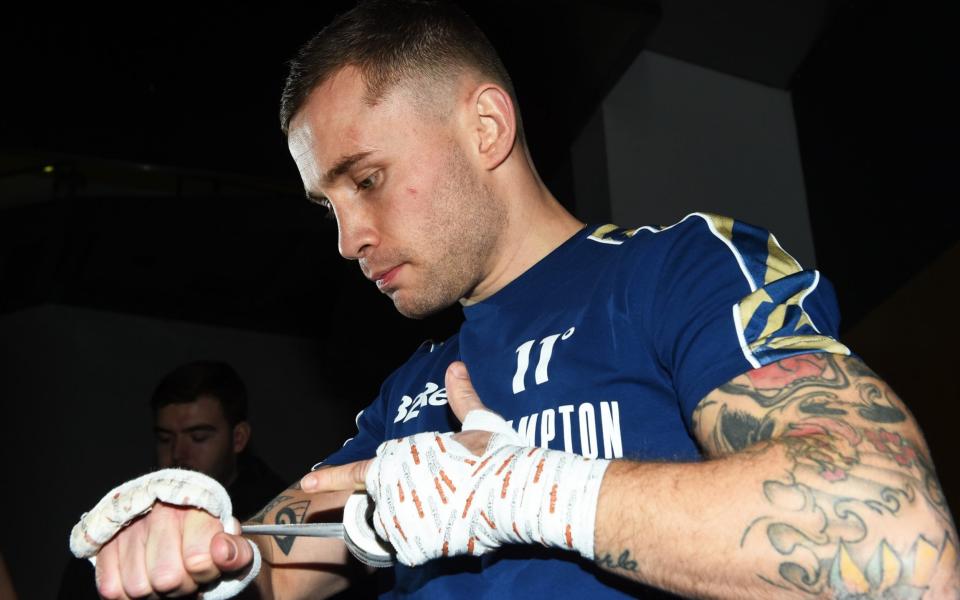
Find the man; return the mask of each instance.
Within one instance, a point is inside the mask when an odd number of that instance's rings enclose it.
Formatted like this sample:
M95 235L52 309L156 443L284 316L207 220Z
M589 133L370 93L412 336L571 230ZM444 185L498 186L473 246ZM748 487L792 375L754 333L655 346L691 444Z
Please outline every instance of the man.
M456 9L430 3L370 2L341 17L305 46L292 64L280 115L309 197L332 210L338 222L340 254L354 261L405 316L420 317L459 300L467 317L461 332L443 344L423 348L385 382L380 396L358 419L359 434L321 468L281 494L258 519L275 522L294 511L300 520L326 520L355 487L365 486L377 504L374 525L397 549L396 596L655 597L657 588L692 597L957 597L956 530L942 498L922 436L900 399L835 338L837 318L832 292L816 273L804 271L766 232L719 217L695 214L668 230L585 227L562 208L540 181L527 151L510 79L482 34ZM107 598L189 592L250 565L254 548L201 511L158 504L103 547L96 562L100 592ZM265 597L302 598L334 593L348 584L338 567L348 560L343 544L328 540L256 540L264 562L256 587Z
M153 415L157 465L161 468L177 467L201 472L215 479L228 490L236 514L244 518L252 515L265 505L283 485L283 480L258 458L247 451L252 431L247 419L248 403L246 386L235 370L227 363L216 361L196 361L179 366L164 377L155 390L151 399Z
M161 468L175 467L201 472L213 478L226 488L236 514L245 518L253 515L273 497L276 491L284 486L283 480L260 459L247 450L252 431L248 418L248 397L246 387L236 370L227 363L216 361L196 361L181 365L165 375L155 388L150 400L152 414L157 466ZM62 576L58 597L65 600L98 597L90 581L90 566L83 561L70 560Z

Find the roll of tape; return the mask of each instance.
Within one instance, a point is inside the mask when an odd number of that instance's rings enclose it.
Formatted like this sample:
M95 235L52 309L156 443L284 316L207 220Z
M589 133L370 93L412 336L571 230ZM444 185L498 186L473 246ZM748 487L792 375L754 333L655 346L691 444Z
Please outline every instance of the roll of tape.
M344 527L344 540L351 553L364 564L377 568L391 567L395 562L393 547L379 539L372 525L373 505L365 492L352 494L348 499L344 507L343 523Z

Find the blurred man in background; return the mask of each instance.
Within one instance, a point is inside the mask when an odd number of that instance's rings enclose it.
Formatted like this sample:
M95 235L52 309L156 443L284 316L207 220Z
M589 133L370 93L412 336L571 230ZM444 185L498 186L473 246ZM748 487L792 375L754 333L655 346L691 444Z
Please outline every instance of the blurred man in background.
M165 376L154 392L150 403L153 411L157 465L162 468L176 467L198 471L215 478L227 489L233 502L234 512L238 517L249 517L265 505L286 483L261 460L247 450L253 429L247 419L248 401L246 387L235 370L227 363L212 361L197 361L180 366Z
M246 387L236 370L224 362L204 360L183 364L164 376L154 391L150 401L152 411L157 467L162 468L182 468L201 472L217 480L226 488L232 500L234 514L241 518L251 517L273 498L277 489L283 489L287 483L248 449L253 429L248 421L248 396ZM99 598L86 560L72 559L68 565L61 580L59 599Z

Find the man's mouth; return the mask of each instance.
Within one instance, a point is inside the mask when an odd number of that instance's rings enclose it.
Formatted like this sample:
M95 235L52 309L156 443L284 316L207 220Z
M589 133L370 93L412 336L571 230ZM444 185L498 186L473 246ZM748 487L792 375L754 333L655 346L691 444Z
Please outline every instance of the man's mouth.
M385 291L396 276L400 269L403 265L401 264L389 269L375 273L370 276L371 280L375 281L377 286L381 291Z

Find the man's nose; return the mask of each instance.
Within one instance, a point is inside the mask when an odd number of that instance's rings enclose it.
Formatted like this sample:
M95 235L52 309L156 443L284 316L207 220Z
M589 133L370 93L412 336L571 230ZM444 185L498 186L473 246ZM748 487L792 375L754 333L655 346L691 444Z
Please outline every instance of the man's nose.
M337 211L338 237L338 245L339 253L345 258L353 260L364 258L371 248L375 247L379 242L378 231L373 220L366 210L359 208L350 209Z
M174 463L178 465L182 464L188 458L189 452L189 445L186 440L183 439L179 436L175 436L172 442L171 457Z

